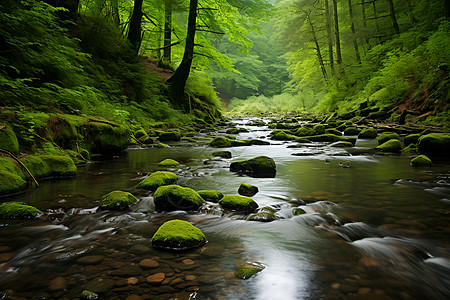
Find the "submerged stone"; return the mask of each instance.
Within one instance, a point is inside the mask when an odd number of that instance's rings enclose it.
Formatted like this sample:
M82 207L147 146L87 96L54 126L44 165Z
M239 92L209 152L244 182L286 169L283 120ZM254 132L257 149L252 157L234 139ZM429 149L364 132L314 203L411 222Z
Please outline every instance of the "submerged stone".
M157 164L160 166L177 166L181 164L175 160L171 159L165 159Z
M365 139L375 139L377 136L377 130L372 127L364 127L358 135L358 138Z
M420 137L418 140L418 146L420 153L424 154L428 156L450 156L450 133L431 133Z
M220 206L223 208L238 211L247 212L251 212L255 211L258 207L258 204L252 199L248 197L235 195L225 195L219 202Z
M230 158L232 157L232 153L229 151L216 151L211 154L214 156L216 156L224 158Z
M230 171L235 172L241 172L247 175L254 177L275 177L276 173L276 165L273 159L269 157L265 156L260 156L247 160L237 161L230 164Z
M217 203L218 201L224 197L224 196L220 191L214 190L200 190L196 192L204 199L204 200Z
M415 167L428 167L432 165L432 161L425 155L419 155L411 160L411 165Z
M40 210L34 207L22 202L5 202L7 203L2 203L0 206L0 218L6 218L11 219L15 218L26 219L37 218L41 215L43 214Z
M184 210L197 210L205 201L197 192L189 188L176 185L168 185L159 187L154 194L154 200L155 206L157 210L165 211Z
M202 231L193 225L186 221L180 220L171 220L161 225L153 236L151 241L154 248L159 249L175 251L183 251L188 250L199 247L206 243L206 236L202 232Z
M137 201L137 199L135 196L128 192L120 191L112 191L102 197L100 203L101 203L100 207L103 209L116 210L122 210L126 209Z
M260 272L264 269L264 266L260 265L252 264L248 263L241 266L239 268L235 273L235 277L241 279L248 279Z
M279 130L273 132L271 137L270 138L270 139L275 140L283 141L294 140L296 139L296 137L292 135L286 133L286 132Z
M386 152L399 152L402 150L402 146L399 140L397 139L392 139L376 147L376 149Z
M258 187L248 184L242 183L241 184L239 187L238 192L241 195L245 196L249 196L249 197L253 196L259 192Z
M269 222L277 220L277 218L273 212L263 211L262 211L255 214L250 215L248 218L249 222L250 221Z
M393 132L383 132L378 138L377 140L379 145L380 145L390 140L394 139L399 140L399 135L397 133Z
M26 181L21 177L15 174L6 171L0 170L0 195L3 195L15 193L25 189L27 185Z
M343 141L340 141L330 144L330 147L339 148L353 147L353 144L351 142Z
M151 174L146 178L141 181L138 185L138 187L147 189L152 190L156 190L158 187L171 184L175 184L178 180L178 176L174 173L166 171L158 171Z
M74 163L72 159L70 157L57 155L45 155L41 156L42 161L47 164L50 170L52 176L62 176L64 177L69 176L73 176L76 174L77 168Z

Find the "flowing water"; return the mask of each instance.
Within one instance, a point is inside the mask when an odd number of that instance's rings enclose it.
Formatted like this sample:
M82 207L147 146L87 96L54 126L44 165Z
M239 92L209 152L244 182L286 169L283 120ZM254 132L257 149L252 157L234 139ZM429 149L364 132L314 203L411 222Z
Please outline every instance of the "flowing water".
M46 215L36 220L0 220L0 299L78 299L84 289L98 292L101 299L225 299L450 299L450 165L448 161L435 162L432 168L411 168L408 156L375 154L370 150L377 142L373 140L358 140L356 146L348 150L334 148L318 143L290 147L296 143L271 141L272 145L229 148L233 155L232 159L212 158L213 147L184 141L169 148L131 149L118 158L105 159L80 167L75 179L43 180L40 187L1 201L24 201L45 211ZM169 169L179 175L179 184L195 189L217 189L226 194L236 194L240 183L256 185L260 192L253 197L260 207L269 206L275 209L278 220L266 223L246 220L247 215L222 212L216 203L209 203L198 212L155 212L151 194L136 188L137 183L150 172L160 169L157 164L167 157L181 162L181 166ZM168 253L152 249L150 240L157 228L165 221L176 218L186 220L194 224L205 233L209 242L201 248L185 253ZM278 166L276 178L254 178L229 172L230 161L255 157L260 155L272 156ZM126 212L97 211L100 197L113 190L128 190L140 198L138 203ZM250 133L240 133L239 138L266 138L271 131L266 127L246 126L247 120L236 120L236 125L249 129ZM252 264L264 267L262 271L247 280L234 278L235 271L243 264ZM212 135L204 134L195 139L207 141ZM161 278L156 283L146 279L150 276ZM152 265L142 264L143 259L152 259ZM306 213L297 216L298 207Z

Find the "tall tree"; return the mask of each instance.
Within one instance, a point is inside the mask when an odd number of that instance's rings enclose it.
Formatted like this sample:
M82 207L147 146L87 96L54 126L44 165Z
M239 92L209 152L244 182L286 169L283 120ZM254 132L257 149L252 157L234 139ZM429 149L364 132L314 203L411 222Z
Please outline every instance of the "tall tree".
M333 44L331 29L331 14L329 8L329 4L328 0L324 1L326 20L326 26L327 36L328 50L329 58L330 72L333 77L335 74L334 65Z
M351 24L350 28L351 28L353 44L355 52L356 59L359 64L361 61L360 55L359 52L358 45L356 37L354 21L353 14L352 4L351 0L348 0L348 5L349 13Z
M171 0L165 0L164 15L164 31L163 60L168 63L172 62L171 61L171 46L172 22L172 4Z
M397 34L400 33L399 27L395 13L394 4L393 5L393 0L387 0L389 10L389 14L391 19L393 28L395 33Z
M141 22L143 14L142 11L143 0L134 0L134 5L132 14L130 20L129 29L127 38L130 42L133 48L135 49L136 53L140 50L139 49L141 41Z
M306 16L308 21L315 46L315 48L318 60L324 79L327 79L327 75L324 64L320 48L315 30L315 29L310 17L310 13L309 12Z
M337 63L340 65L342 62L341 46L340 41L339 22L338 17L338 11L337 0L332 0L333 6L334 27L335 41L336 49L336 53Z

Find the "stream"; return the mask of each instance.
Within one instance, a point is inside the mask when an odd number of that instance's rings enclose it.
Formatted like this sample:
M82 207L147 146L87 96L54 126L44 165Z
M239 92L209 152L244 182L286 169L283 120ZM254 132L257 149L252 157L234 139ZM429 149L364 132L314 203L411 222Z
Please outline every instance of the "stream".
M233 120L237 127L250 130L239 134L238 139L256 138L269 141L271 145L222 148L232 152L232 159L213 157L212 152L219 150L206 145L213 136L224 134L225 128L218 133L203 133L193 138L200 143L185 141L171 144L170 148L134 148L115 158L104 158L79 167L76 178L43 180L39 189L30 188L24 193L0 199L3 201L23 201L46 212L45 216L35 220L0 220L0 299L80 299L84 290L94 291L103 299L368 299L450 299L450 161L436 161L431 168L412 168L408 155L390 155L371 152L377 140L358 140L354 148L333 148L322 143L302 144L268 140L269 127L248 126L249 119ZM259 193L252 197L260 207L271 206L279 219L268 223L246 220L247 215L236 213L224 213L216 203L209 203L196 212L155 212L151 194L135 187L147 174L161 169L157 164L168 157L177 160L182 165L167 169L179 175L178 184L197 190L216 189L225 194L236 194L241 182L259 187ZM203 231L209 241L203 247L184 253L173 253L154 250L150 242L153 234L162 223L175 218L189 221ZM277 174L275 178L254 178L230 172L228 167L232 161L266 155L276 160ZM140 199L128 212L97 211L101 196L114 190L130 191ZM237 279L234 275L239 266L246 263L264 266L263 270L247 280ZM161 280L156 283L148 279L160 276ZM299 208L306 212L298 215L294 212Z

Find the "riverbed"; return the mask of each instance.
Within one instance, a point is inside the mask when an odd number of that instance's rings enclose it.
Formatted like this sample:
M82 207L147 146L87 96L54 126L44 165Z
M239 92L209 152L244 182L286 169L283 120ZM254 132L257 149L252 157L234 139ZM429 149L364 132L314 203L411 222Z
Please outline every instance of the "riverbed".
M98 159L79 167L76 178L43 180L39 189L28 189L25 193L0 199L3 201L23 201L46 212L45 216L35 220L0 220L0 300L5 294L7 299L79 299L84 290L94 291L103 299L426 299L450 299L450 162L436 160L432 167L412 168L409 155L376 153L371 149L377 145L376 140L358 140L353 148L334 148L322 143L301 144L269 140L270 128L246 125L250 119L233 120L235 126L250 130L238 135L239 139L257 138L272 143L267 145L224 148L232 153L232 159L213 157L211 153L218 150L207 145L207 141L218 135L225 135L225 128L217 133L203 133L187 141L170 144L169 148L131 148L118 157ZM256 185L260 190L253 198L261 208L268 206L276 210L277 220L270 222L249 221L246 214L225 212L215 203L209 203L197 212L155 212L151 193L139 189L135 186L151 172L165 169L157 165L165 158L176 159L182 165L167 169L179 175L178 184L197 190L214 189L226 194L237 194L240 183ZM151 247L151 237L160 225L171 219L187 220L202 230L208 241L202 248L183 253L172 253L155 250ZM277 173L274 178L255 178L230 172L229 167L232 161L267 155L276 161ZM101 196L114 190L130 191L140 199L126 212L101 211L97 209ZM264 267L261 272L246 280L235 278L235 272L242 264L252 264ZM302 214L294 213L300 207Z

